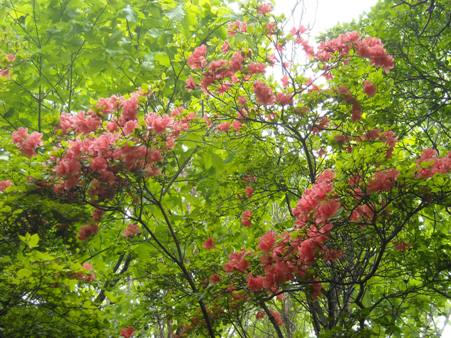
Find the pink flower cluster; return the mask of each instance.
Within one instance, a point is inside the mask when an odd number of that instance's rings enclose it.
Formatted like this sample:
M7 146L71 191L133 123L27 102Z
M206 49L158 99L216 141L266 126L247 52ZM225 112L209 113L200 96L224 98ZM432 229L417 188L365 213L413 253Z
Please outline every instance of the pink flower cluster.
M330 170L325 170L318 178L314 185L310 188L306 190L294 209L293 210L293 214L297 219L296 223L301 226L304 226L309 219L313 219L316 224L325 223L337 213L340 207L340 202L330 196L333 190L333 185L334 173Z
M230 23L229 22L228 29L228 35L231 36L235 36L237 32L245 33L247 30L247 23L238 20ZM225 49L228 50L228 48Z
M75 115L65 114L61 116L60 126L64 133L73 132L75 137L66 145L63 154L57 149L58 155L53 157L53 169L57 179L54 191L61 192L70 190L78 186L87 186L90 194L99 198L105 199L113 196L117 188L124 185L122 173L126 172L149 176L159 175L158 163L162 161L165 153L174 147L175 141L182 131L187 130L194 115L183 113L183 108L176 108L169 114L148 113L144 118L144 123L138 122L139 99L147 93L137 92L126 98L113 96L99 100L95 106L101 113L95 113L91 110L87 113L82 112ZM102 120L105 120L106 130L102 127Z
M139 234L140 233L140 229L138 225L134 223L130 223L132 224L127 225L123 232L124 237L129 238L133 237Z
M265 72L266 65L261 63L250 63L248 66L248 70L249 74L257 74L259 73L264 74Z
M250 210L246 210L242 213L241 218L241 223L246 227L250 227L252 224L251 220L252 216L252 211Z
M120 332L120 336L126 338L130 338L134 335L135 331L136 330L132 327L124 327L126 328L121 328Z
M370 97L371 97L375 95L377 90L376 87L373 82L369 81L370 80L365 80L363 83L363 89L367 96Z
M210 250L214 248L215 246L215 244L213 238L209 237L211 238L209 238L203 243L203 247L207 250Z
M314 185L305 191L294 212L297 222L303 228L298 228L299 236L294 237L291 233L285 232L279 235L274 231L269 231L260 237L257 251L250 253L243 250L231 254L228 262L224 265L224 270L229 273L238 272L247 274L246 281L248 289L253 292L261 292L265 291L276 292L285 283L292 280L297 276L302 278L307 276L307 270L315 261L320 254L330 261L337 259L341 256L341 251L328 248L324 245L328 239L334 226L329 220L336 215L341 206L340 202L333 195L333 183L334 173L329 170L322 173ZM246 259L246 255L251 259L259 257L261 274L255 274L250 271L250 264ZM321 284L317 281L313 281L311 291L312 297L317 298L321 291ZM310 228L304 228L308 221L312 222Z
M417 169L418 167L417 176L419 178L426 178L434 176L436 174L445 174L451 171L451 152L448 152L447 156L439 158L436 150L429 148L430 149L425 149L420 157L417 161Z
M9 180L1 180L0 183L0 192L2 192L7 188L13 185L13 183Z
M97 224L89 224L81 227L79 230L78 238L83 241L88 239L97 233L99 229Z
M267 3L260 5L257 9L258 14L263 15L265 15L269 13L273 10L272 4L268 3Z
M248 273L246 281L248 289L253 292L258 292L265 291L276 292L285 283L293 279L297 276L302 277L306 275L306 270L314 263L316 258L321 252L327 257L330 250L323 245L327 240L330 232L333 228L332 224L327 224L319 230L314 225L302 236L293 239L288 231L279 236L273 231L269 231L260 238L258 248L261 252L255 255L260 255L260 266L263 273L259 275ZM340 256L336 254L336 259ZM246 271L237 270L241 272Z
M321 43L315 56L321 61L326 62L330 60L335 53L341 56L348 56L352 48L354 49L359 56L370 60L372 64L378 67L382 67L387 72L391 70L394 66L394 61L392 56L388 54L384 48L383 43L379 39L371 37L363 38L360 37L359 33L355 32L350 32L339 35L337 38Z
M93 267L91 263L85 262L82 266L85 271L83 272L79 272L75 274L75 277L81 281L90 282L94 281L96 279L96 275L93 271Z
M200 69L205 67L207 63L206 57L207 49L206 45L202 44L202 45L196 48L188 59L187 62L191 69Z
M385 142L385 143L387 147L386 156L387 158L391 158L396 144L397 142L397 138L396 134L392 131L391 130L385 131L380 130L382 129L372 129L368 131L362 136L359 136L355 138L355 140L360 141L378 141Z
M71 131L74 131L79 134L87 134L91 132L96 131L101 125L101 119L92 111L86 112L79 112L78 114L74 115L66 113L63 113L60 118L60 126L63 133L67 133Z
M4 78L9 79L11 76L10 69L11 65L7 65L7 68L2 69L1 67L0 70L0 78ZM10 64L14 62L16 60L16 56L15 55L10 53L5 55L6 62Z
M42 144L42 134L38 132L33 132L30 134L28 134L28 129L21 127L12 133L12 141L19 149L23 154L29 157L33 157L36 153L36 149Z
M389 191L393 188L396 182L399 175L400 174L398 170L392 168L385 170L376 172L374 176L368 183L367 188L367 192L372 193L376 192Z
M368 222L372 221L374 214L373 208L369 205L368 204L364 204L356 207L352 212L350 218L350 220L355 222L359 221L363 221Z
M255 81L253 86L257 104L266 105L270 105L274 103L276 99L273 92L271 88L262 82L258 80L256 81Z
M234 252L229 255L229 260L224 266L224 271L229 272L237 271L243 273L247 270L249 266L249 262L246 260L247 252L243 250L242 250L238 252Z

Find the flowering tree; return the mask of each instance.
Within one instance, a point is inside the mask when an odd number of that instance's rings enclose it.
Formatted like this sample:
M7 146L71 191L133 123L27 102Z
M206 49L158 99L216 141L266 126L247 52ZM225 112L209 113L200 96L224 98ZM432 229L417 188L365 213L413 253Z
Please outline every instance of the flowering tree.
M283 19L272 14L272 4L249 2L238 16L217 27L218 35L205 38L191 50L180 48L171 61L177 80L171 92L162 91L161 82L150 82L131 94L97 99L83 111L63 113L53 135L43 139L41 134L20 127L11 136L17 152L30 159L24 166L40 168L28 182L49 199L83 209L84 215L70 225L77 233L71 236L80 249L72 254L79 267L64 267L64 278L77 283L78 291L93 295L91 303L110 320L103 333L113 328L124 337L154 332L171 336L264 336L293 337L297 334L323 336L366 336L377 333L396 334L411 310L403 303L422 304L425 294L437 296L436 309L445 307L448 267L440 260L429 260L432 265L418 264L419 256L446 255L446 244L434 239L445 231L438 222L446 219L451 158L431 148L416 154L410 137L401 138L383 122L388 108L390 83L384 77L396 64L379 39L350 31L315 47L308 44L305 27L295 27L287 34L282 28ZM39 238L29 234L21 240L33 252ZM5 196L16 188L8 177L0 185ZM183 78L185 89L176 85ZM429 250L427 243L438 246Z

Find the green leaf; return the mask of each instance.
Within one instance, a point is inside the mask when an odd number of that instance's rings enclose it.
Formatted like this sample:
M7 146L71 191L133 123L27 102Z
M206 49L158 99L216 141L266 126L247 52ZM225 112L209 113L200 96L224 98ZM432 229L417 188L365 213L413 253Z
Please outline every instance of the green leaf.
M28 270L30 269L23 268L18 271L17 272L17 277L21 279L24 279L30 277L32 275L32 271Z
M169 67L171 63L170 64L170 59L168 55L166 53L162 52L159 52L154 54L154 59L161 65L167 67Z

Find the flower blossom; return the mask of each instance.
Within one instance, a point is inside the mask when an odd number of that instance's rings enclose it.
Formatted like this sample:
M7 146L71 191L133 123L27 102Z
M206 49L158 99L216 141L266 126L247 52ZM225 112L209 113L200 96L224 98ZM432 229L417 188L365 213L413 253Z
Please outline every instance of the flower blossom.
M0 192L2 192L7 188L13 185L13 183L9 180L1 180L0 183Z
M28 129L21 127L12 133L12 139L13 143L17 146L22 153L29 157L33 157L36 153L36 149L42 144L42 134L38 132L33 132L30 134L28 134Z

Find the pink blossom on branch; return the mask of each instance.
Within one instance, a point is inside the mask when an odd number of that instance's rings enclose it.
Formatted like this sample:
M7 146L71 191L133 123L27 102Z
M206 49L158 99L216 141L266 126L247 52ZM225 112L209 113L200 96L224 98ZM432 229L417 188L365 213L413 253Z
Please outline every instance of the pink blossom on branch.
M1 180L0 183L0 192L2 192L9 187L13 185L12 181L8 180Z
M120 336L124 337L125 338L130 338L134 335L135 329L132 327L125 327L120 330Z
M215 246L215 244L213 238L209 237L211 238L209 238L203 243L203 247L207 250L210 250L214 248Z
M90 225L85 225L80 228L78 238L83 241L88 239L94 235L98 232L98 226L95 224L88 224Z
M260 5L257 10L258 14L263 15L265 15L271 12L273 9L272 5L270 3L267 3Z
M258 80L256 81L255 81L253 86L257 104L266 105L270 105L274 103L276 98L275 97L273 92L271 88L262 82Z
M206 66L207 62L206 58L207 48L205 44L200 45L202 46L197 47L188 59L187 62L191 69L198 69L203 68Z
M124 237L129 238L133 237L139 234L140 233L140 229L138 225L134 223L127 225L127 227L125 228L123 233Z
M241 223L246 227L250 227L252 225L251 221L252 215L252 211L248 210L246 210L242 213L241 218Z
M369 81L370 80L365 80L363 83L363 89L367 96L370 97L374 96L376 93L376 87L373 82Z
M394 168L376 172L374 176L370 181L367 186L367 191L370 193L386 191L390 191L394 186L400 173Z
M23 154L29 157L32 157L36 155L36 150L42 143L42 134L37 132L33 132L30 134L28 134L28 129L21 127L12 133L12 141L19 149Z

